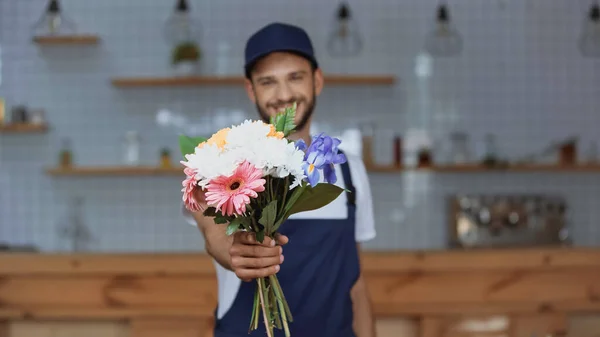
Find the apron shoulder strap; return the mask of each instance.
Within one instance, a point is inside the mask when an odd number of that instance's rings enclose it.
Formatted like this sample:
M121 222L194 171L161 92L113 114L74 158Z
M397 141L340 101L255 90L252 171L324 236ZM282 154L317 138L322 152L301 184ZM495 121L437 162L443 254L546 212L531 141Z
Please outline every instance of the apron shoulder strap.
M345 186L349 193L347 193L348 203L352 205L355 205L356 199L356 193L355 188L352 181L349 164L348 165L348 161L344 162L346 163L341 164L341 167ZM345 154L343 151L339 150L340 153Z

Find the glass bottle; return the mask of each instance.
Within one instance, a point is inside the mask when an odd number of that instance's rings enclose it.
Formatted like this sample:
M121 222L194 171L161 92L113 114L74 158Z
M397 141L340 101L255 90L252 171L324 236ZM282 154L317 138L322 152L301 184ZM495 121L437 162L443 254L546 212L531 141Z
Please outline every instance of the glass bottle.
M71 140L68 138L64 138L62 139L61 150L59 156L59 165L62 167L70 167L72 164L73 155L72 154Z
M588 149L587 150L587 160L589 164L596 164L598 161L598 152L597 143L594 141L593 140L590 144Z
M223 41L218 44L217 51L216 70L216 74L221 76L226 75L231 68L229 64L229 57L231 46L227 42Z
M60 224L58 228L60 236L69 242L71 250L75 252L81 251L86 249L88 243L92 240L91 232L84 222L83 217L83 207L84 201L83 197L78 196L71 199L68 205L64 223Z
M0 125L3 125L5 122L5 115L6 117L5 108L5 101L1 96L0 99ZM0 68L0 70L0 79L1 79L1 75L2 73ZM1 66L1 62L0 60L0 64ZM1 85L1 80L0 82Z
M485 137L485 149L484 164L490 166L497 164L498 160L498 158L496 142L495 136L491 134L487 134Z
M359 130L361 134L361 138L362 158L367 166L371 166L375 164L374 157L374 138L377 133L375 123L369 122L360 125Z
M134 166L139 165L140 149L140 139L139 135L137 131L128 131L125 136L124 147L124 164L130 166Z
M452 134L451 135L452 148L451 161L454 164L465 164L469 162L470 158L470 152L468 148L468 137L465 133L457 132Z

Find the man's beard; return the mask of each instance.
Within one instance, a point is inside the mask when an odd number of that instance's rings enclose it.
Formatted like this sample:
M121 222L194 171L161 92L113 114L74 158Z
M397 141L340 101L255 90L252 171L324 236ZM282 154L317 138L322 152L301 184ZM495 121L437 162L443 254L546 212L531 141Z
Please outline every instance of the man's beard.
M312 99L309 104L307 104L306 110L302 118L296 125L295 130L296 132L303 131L306 127L314 111L316 103L316 95L313 95ZM265 123L270 123L270 115L259 106L258 101L256 101L256 106L258 112L259 112L260 116ZM288 102L282 103L278 105L283 105L292 104L298 100L293 99Z

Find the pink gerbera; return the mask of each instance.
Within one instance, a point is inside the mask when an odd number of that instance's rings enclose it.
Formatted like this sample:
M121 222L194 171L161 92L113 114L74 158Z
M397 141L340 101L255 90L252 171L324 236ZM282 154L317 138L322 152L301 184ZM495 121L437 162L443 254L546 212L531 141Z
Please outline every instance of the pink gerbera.
M196 200L195 195L197 188L199 188L195 179L195 170L189 167L184 169L184 173L187 175L186 179L182 182L183 188L182 190L183 194L183 198L184 204L189 211L196 212L201 210L201 204Z
M262 178L263 171L257 168L245 161L237 167L232 176L221 176L214 179L207 185L206 200L209 205L215 205L216 210L227 216L235 214L240 215L245 213L246 205L250 203L250 198L256 198L259 192L264 191L266 180Z

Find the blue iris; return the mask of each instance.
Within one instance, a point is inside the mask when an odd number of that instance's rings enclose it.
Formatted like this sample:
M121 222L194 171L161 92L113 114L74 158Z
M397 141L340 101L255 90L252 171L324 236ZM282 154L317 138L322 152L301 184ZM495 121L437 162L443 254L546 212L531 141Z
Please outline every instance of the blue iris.
M339 139L330 137L322 133L313 137L310 146L306 150L306 143L301 139L296 142L296 147L305 152L303 167L305 174L310 185L314 187L320 182L320 171L322 170L326 183L334 184L337 180L334 165L345 163L347 159L343 153L338 153L338 147L341 142Z

